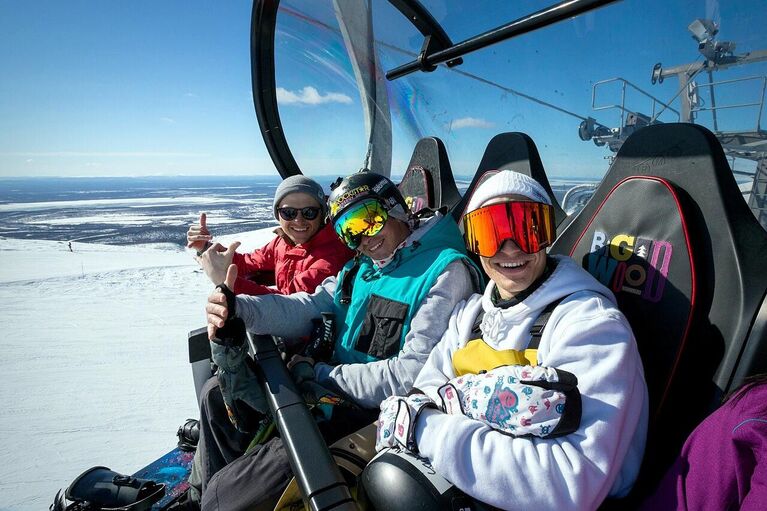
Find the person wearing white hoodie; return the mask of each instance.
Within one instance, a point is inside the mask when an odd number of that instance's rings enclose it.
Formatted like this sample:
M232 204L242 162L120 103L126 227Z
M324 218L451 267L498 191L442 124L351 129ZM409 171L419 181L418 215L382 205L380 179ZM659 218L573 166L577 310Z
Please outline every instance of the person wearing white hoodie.
M491 280L482 295L477 294L458 304L452 313L447 330L427 360L408 397L390 397L381 404L377 448L404 447L426 458L437 472L472 498L503 509L532 509L583 510L596 509L606 497L625 497L637 477L645 446L648 416L648 397L642 364L631 329L610 291L568 257L547 255L545 248L555 239L550 197L539 183L527 176L508 170L499 172L478 186L469 202L464 220L466 248L480 255L481 264ZM531 397L553 402L555 384L542 392L531 380L565 381L577 382L578 396L567 395L569 429L548 416L535 423L542 407L527 407ZM551 311L536 350L531 348L531 328L542 313ZM500 392L502 382L513 382ZM549 434L554 428L562 435Z

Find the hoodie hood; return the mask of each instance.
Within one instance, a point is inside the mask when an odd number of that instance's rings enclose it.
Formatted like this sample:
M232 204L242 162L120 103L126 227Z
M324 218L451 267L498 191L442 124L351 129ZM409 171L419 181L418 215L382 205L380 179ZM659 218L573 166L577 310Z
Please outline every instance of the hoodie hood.
M496 285L493 281L488 284L482 297L482 307L484 311L484 315L481 326L485 341L497 343L506 338L510 330L517 324L531 317L537 317L548 304L576 293L588 291L603 295L615 305L616 301L612 292L569 257L563 256L550 256L557 261L556 267L550 276L532 293L520 302L507 308L499 308L492 302L492 295Z

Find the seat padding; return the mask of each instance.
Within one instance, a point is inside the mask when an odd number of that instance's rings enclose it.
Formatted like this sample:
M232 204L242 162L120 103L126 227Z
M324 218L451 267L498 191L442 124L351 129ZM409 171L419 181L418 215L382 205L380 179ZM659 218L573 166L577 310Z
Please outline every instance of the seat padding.
M767 345L764 333L752 336L752 330L767 291L767 274L764 263L767 252L767 233L759 225L742 196L717 138L703 126L682 123L654 125L638 130L626 140L590 201L562 232L550 250L554 253L571 255L616 294L618 304L631 323L643 361L650 398L650 427L645 462L640 476L639 491L648 489L678 452L684 439L696 424L719 404L722 395L739 384L743 376L767 371L767 360L744 354L763 352Z
M454 179L444 143L436 137L428 137L422 139L417 143L405 174L398 187L412 211L416 212L426 207L434 209L438 209L444 206L451 208L461 197Z
M658 411L666 398L682 354L686 346L696 300L696 276L692 250L693 243L686 225L685 214L676 189L670 182L656 177L637 176L627 178L611 189L588 222L569 254L602 283L615 293L619 306L632 325L636 337L640 340L639 349L645 364L646 377L651 398L650 410ZM653 214L635 216L629 225L624 213L649 208Z
M558 203L549 182L536 146L532 139L524 133L518 132L509 132L499 134L492 138L487 146L473 178L464 196L454 209L453 214L457 221L462 217L472 192L489 176L488 171L511 170L530 176L540 183L550 196L555 210L556 225L559 225L567 216Z

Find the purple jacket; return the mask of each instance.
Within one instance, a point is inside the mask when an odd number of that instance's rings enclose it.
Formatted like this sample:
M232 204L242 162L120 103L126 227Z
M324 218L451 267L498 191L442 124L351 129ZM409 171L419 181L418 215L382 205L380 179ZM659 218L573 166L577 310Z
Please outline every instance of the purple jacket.
M767 381L744 387L699 425L691 434L684 445L681 454L662 481L656 493L643 506L643 510L718 510L738 509L745 510L767 510Z

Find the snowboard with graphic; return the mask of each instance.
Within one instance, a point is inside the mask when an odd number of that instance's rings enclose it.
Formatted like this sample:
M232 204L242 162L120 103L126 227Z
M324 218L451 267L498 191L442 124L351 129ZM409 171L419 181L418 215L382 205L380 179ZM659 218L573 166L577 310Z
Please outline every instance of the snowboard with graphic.
M152 506L152 511L159 511L172 502L185 492L189 486L187 479L191 470L194 452L184 451L177 447L160 458L148 465L133 474L137 478L151 480L157 483L166 484L165 496Z

